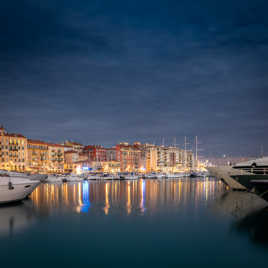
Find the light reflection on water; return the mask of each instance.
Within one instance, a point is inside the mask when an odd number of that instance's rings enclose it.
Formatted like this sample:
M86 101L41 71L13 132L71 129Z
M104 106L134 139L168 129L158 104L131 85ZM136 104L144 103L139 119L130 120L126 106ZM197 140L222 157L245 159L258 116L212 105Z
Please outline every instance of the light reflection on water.
M268 212L266 206L252 194L236 192L226 192L225 187L221 182L213 178L182 178L184 179L158 180L114 181L69 183L59 184L43 184L38 187L28 200L19 205L0 209L0 251L1 267L20 267L23 262L28 267L115 267L208 267L250 267L254 266L266 267L268 238L267 232ZM15 257L10 259L10 252Z
M52 211L61 208L72 209L79 213L86 213L95 207L102 210L106 216L114 210L119 208L127 214L136 213L144 214L147 211L151 213L156 212L160 207L167 206L182 206L191 203L198 208L201 202L205 203L214 198L215 194L223 191L224 185L219 181L213 179L205 178L192 180L188 179L170 180L145 180L141 179L133 181L118 181L90 182L86 181L78 183L50 184L44 184L37 188L31 196L35 208L43 210Z

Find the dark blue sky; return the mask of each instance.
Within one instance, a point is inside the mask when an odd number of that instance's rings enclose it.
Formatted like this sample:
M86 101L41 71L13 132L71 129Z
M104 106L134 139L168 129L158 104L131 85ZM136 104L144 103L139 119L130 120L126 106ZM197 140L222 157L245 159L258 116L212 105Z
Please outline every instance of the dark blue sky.
M182 144L185 134L191 139L198 134L205 155L229 154L236 155L258 155L262 143L265 151L268 151L268 15L268 4L266 0L226 0L222 1L208 0L192 0L94 1L48 0L44 1L30 0L1 1L0 16L0 120L10 131L22 133L29 137L57 142L69 138L88 144L96 143L109 146L120 141L160 142L163 136L166 143L172 143L177 136L177 143Z

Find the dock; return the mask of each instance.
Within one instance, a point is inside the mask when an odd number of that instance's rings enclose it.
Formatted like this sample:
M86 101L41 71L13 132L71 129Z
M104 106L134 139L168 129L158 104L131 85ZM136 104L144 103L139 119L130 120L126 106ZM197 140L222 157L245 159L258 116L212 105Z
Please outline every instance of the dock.
M247 191L247 189L246 187L242 185L230 176L241 175L247 175L248 173L241 170L237 170L232 168L232 167L227 166L223 166L221 167L209 167L208 169L211 175L216 177L220 179L221 180L233 190L243 191Z

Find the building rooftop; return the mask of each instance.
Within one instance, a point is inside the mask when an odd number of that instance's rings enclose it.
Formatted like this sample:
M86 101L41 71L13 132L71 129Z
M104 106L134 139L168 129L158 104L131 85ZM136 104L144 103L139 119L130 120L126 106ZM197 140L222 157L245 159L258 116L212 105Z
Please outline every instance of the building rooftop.
M38 140L28 139L28 144L38 144L47 145L49 144L43 141Z
M76 153L78 152L74 150L69 150L71 151L66 151L65 154Z
M72 145L83 146L83 144L77 142L69 141L65 141L65 145Z
M4 133L4 136L13 137L26 138L26 137L21 134L13 133Z
M57 144L46 142L39 140L28 139L28 143L33 144L37 144L41 145L40 144L49 146L54 147L59 147L63 148L67 146L65 146L60 144Z

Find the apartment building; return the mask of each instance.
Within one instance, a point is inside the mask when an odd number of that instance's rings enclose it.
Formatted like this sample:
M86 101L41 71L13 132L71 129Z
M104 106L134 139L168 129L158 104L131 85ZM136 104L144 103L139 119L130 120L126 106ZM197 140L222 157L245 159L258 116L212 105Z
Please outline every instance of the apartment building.
M22 172L26 170L27 162L27 138L20 134L12 133L8 133L2 125L0 128L0 169L18 171L18 172Z
M28 139L27 150L27 170L32 172L36 172L47 173L49 164L48 145L48 143L42 141L36 140Z

